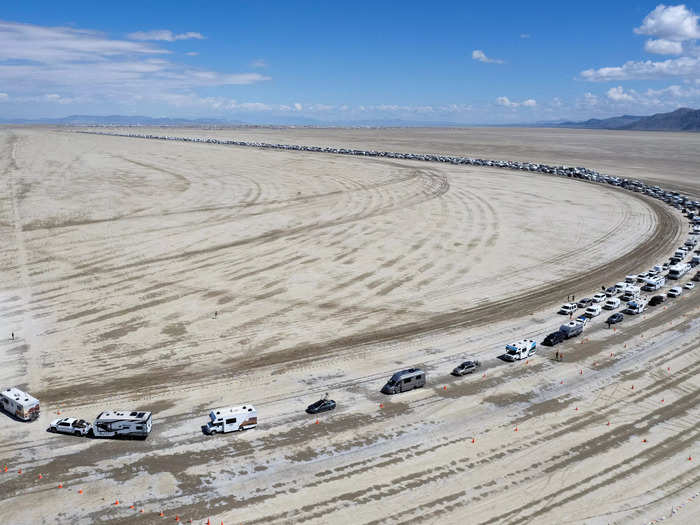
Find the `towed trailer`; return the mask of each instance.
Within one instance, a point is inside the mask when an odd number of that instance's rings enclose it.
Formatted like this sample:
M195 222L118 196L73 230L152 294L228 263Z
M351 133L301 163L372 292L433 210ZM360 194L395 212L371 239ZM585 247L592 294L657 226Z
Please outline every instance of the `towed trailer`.
M105 411L98 415L92 427L94 437L106 437L146 439L152 430L152 416L151 412L141 411Z

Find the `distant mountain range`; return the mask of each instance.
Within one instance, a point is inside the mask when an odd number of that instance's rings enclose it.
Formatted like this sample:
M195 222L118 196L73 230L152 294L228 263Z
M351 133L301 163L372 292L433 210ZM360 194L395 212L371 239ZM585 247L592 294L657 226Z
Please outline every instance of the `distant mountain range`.
M688 108L681 108L672 112L655 114L650 116L636 116L626 115L604 119L592 119L581 122L562 122L554 124L548 124L557 127L592 129L625 130L654 131L700 131L700 111Z
M90 126L216 127L251 126L295 126L318 127L371 127L375 128L390 127L473 127L473 124L462 124L451 122L442 122L414 121L395 119L327 122L301 117L286 116L273 118L256 117L247 122L239 120L211 118L158 118L143 116L110 115L106 116L72 115L60 118L16 119L0 118L0 124ZM494 127L554 127L588 129L662 131L700 131L700 110L681 108L672 112L655 114L650 116L638 116L626 115L604 119L590 119L582 122L564 121L495 125Z

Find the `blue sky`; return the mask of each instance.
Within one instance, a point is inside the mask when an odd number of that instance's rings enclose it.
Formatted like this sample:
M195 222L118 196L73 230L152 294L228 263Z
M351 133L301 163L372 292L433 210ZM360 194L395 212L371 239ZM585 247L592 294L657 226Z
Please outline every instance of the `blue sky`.
M700 2L662 5L657 2L489 2L476 6L471 2L207 2L54 2L10 2L0 9L0 118L58 117L73 114L120 114L180 117L213 117L258 122L405 120L473 124L518 122L611 116L623 113L648 114L684 106L700 107Z

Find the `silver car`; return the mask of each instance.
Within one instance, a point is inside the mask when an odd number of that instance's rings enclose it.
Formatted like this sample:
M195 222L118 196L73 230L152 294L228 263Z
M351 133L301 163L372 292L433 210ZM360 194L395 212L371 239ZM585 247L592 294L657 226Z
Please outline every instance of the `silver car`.
M50 424L48 430L49 432L69 434L79 436L86 436L92 434L92 425L85 420L68 417L54 420Z

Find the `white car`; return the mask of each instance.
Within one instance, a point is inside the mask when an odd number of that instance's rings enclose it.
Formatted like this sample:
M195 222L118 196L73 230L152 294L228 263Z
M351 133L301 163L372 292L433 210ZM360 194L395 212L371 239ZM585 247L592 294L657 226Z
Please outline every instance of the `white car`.
M694 288L695 286L696 285L692 282L688 282L684 284L683 288L690 290Z
M604 293L595 293L597 294L593 295L592 300L595 303L600 303L606 300L608 296Z
M68 417L54 420L50 424L48 430L49 432L69 434L80 436L86 436L92 433L92 425L85 420Z
M674 298L679 297L682 293L682 288L678 286L677 287L673 287L667 292L667 296L670 298Z
M601 311L601 306L597 304L595 305L589 306L585 311L585 315L590 318L600 315Z
M575 303L564 303L560 308L558 312L558 313L563 314L567 314L565 315L571 314L574 312L578 309L578 305Z

